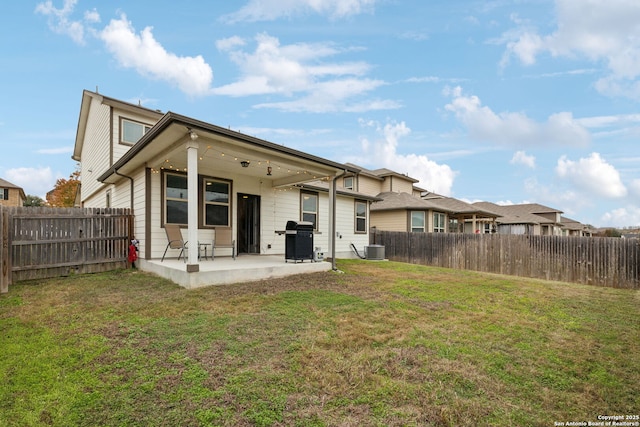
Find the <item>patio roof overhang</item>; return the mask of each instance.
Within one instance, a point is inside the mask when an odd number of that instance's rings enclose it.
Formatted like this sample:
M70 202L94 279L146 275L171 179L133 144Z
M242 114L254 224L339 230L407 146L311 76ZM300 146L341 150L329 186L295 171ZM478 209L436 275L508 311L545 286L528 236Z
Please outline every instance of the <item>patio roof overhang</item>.
M360 173L359 168L335 162L264 140L184 116L169 112L149 131L121 158L110 168L97 179L101 182L114 183L121 179L122 175L128 176L141 167L147 167L157 171L161 169L186 172L187 168L186 144L191 142L191 132L197 135L198 151L198 168L201 174L211 170L218 174L222 172L239 173L248 176L271 179L274 187L293 185L316 180L329 179L344 173ZM248 162L244 167L242 162Z

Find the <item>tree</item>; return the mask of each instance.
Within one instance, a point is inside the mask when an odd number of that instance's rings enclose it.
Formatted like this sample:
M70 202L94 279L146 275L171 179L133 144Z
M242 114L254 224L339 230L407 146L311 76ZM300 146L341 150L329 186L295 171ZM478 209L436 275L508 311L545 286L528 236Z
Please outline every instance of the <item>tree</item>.
M77 168L69 177L69 179L61 178L57 180L53 190L47 193L46 197L48 205L52 207L73 207L75 202L77 189L80 184L80 172Z
M23 204L23 206L30 207L30 206L37 207L43 206L45 205L45 201L41 198L37 196L33 195L26 195L25 200Z

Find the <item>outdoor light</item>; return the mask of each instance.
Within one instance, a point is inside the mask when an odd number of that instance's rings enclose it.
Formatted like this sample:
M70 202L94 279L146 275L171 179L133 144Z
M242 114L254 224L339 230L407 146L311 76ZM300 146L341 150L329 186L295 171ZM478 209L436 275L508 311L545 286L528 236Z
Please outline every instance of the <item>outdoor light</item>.
M269 166L267 168L267 175L270 176L272 175L272 168L273 167Z
M193 142L194 141L199 138L196 132L190 129L189 132L190 138Z
M249 161L244 160L240 162L242 167L245 168L247 168L248 167L250 163Z

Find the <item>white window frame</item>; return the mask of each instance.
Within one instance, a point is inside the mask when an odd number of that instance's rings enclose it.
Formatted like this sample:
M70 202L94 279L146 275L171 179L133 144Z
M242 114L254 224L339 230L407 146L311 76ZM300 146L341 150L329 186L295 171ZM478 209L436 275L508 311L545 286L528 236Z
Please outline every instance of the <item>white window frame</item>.
M314 225L314 230L318 230L318 224L319 198L318 193L305 191L300 192L300 215L301 221L309 221L309 216L313 215L314 219L311 221ZM309 204L305 203L305 197L314 198L315 202L315 210L308 210Z
M352 176L348 177L345 177L343 180L343 186L345 189L354 190L354 177Z
M433 215L433 232L442 232L442 233L446 232L446 214L441 212L434 212Z
M124 118L120 118L120 143L127 145L133 145L145 134L150 130L152 126L141 122L130 119ZM125 124L130 125L138 126L142 129L142 133L137 140L133 141L125 139Z
M426 213L423 211L410 211L410 228L411 232L425 232L426 230ZM415 216L416 214L420 216L421 216L422 221L422 225L416 225L414 222Z

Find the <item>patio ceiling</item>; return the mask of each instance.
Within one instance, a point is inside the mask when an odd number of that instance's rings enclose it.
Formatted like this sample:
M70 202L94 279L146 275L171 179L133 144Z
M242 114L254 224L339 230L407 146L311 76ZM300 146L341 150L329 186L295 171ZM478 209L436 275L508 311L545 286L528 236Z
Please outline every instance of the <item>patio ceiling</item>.
M212 125L169 113L108 171L98 179L104 182L114 182L119 179L118 174L130 174L143 165L159 173L161 169L187 172L186 144L191 142L190 129L197 135L198 151L198 173L216 176L227 173L270 179L274 187L292 185L332 177L345 170L356 173L360 171L349 166L323 159L282 146ZM244 167L242 162L248 162Z

